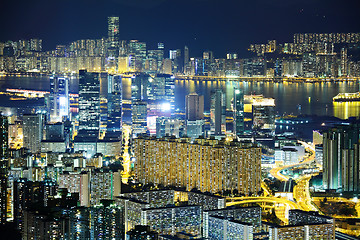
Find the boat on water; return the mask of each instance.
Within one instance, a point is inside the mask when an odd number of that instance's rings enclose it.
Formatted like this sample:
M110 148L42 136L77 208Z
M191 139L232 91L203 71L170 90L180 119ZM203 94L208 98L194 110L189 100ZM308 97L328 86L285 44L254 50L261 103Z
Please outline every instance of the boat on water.
M347 102L360 101L360 92L355 92L357 93L340 93L334 97L333 96L333 101L336 102Z

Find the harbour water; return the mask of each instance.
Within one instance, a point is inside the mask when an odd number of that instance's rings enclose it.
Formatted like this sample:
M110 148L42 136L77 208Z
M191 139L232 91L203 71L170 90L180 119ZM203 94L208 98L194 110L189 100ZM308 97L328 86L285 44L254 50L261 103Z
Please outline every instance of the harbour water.
M194 92L204 96L205 102L205 111L208 111L210 107L210 98L212 90L220 88L226 93L227 108L230 108L234 87L241 89L245 95L254 94L261 94L265 97L275 98L276 108L276 113L279 115L293 114L294 115L303 114L325 116L333 116L344 119L351 117L360 117L360 102L333 102L331 99L339 93L359 91L359 82L327 82L305 83L291 83L285 82L281 83L267 82L261 82L241 81L243 82L218 80L219 81L181 80L176 80L175 94L176 108L185 109L185 95ZM17 88L37 90L49 90L50 85L48 76L5 76L0 77L0 90L4 91L8 88ZM123 81L123 97L128 100L131 96L130 80L128 79ZM70 92L78 92L78 79L70 79Z

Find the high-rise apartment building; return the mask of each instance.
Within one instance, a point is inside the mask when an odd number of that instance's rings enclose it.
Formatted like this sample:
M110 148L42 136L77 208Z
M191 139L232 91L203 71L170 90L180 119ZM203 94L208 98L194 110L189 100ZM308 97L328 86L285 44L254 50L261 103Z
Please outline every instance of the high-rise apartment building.
M91 172L90 179L90 205L92 206L99 205L102 199L110 200L114 200L116 196L119 196L121 192L121 172L114 172L110 170L106 169L96 169Z
M79 73L79 131L84 131L93 136L98 136L100 127L100 82L98 73L88 72L85 70L80 70Z
M196 139L194 144L189 143L189 139L172 139L138 138L134 140L135 172L138 181L144 184L148 183L161 184L168 186L186 187L187 191L196 188L203 192L207 192L216 193L225 190L236 190L240 193L246 194L255 193L260 191L260 180L261 170L260 166L261 156L261 150L250 143L229 142L231 143L214 140Z
M330 189L342 192L358 192L360 189L360 146L359 142L360 126L359 124L354 124L349 126L339 126L329 130L323 134L323 184L325 189L330 190Z
M89 207L90 205L90 187L89 183L90 179L89 180L90 174L87 172L75 173L63 172L63 174L59 174L58 179L59 188L65 188L67 189L69 193L79 193L80 206Z
M40 114L31 114L27 115L24 115L23 118L23 145L24 147L29 149L32 153L36 153L40 151L41 147L41 141L43 137L44 115Z
M8 118L5 116L0 116L0 142L1 146L0 153L0 212L0 224L4 224L7 220L8 196L7 198L8 192L8 159L9 155L8 146Z

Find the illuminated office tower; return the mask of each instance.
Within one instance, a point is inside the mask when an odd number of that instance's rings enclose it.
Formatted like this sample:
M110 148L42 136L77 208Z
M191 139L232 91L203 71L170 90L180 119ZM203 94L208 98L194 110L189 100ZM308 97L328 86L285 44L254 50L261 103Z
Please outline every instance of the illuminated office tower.
M172 69L173 73L176 73L181 71L183 67L183 61L181 57L181 49L178 49L174 50L170 50L169 53L169 57L172 61L173 64Z
M102 199L111 200L115 199L115 197L120 195L121 191L121 172L114 172L110 170L106 169L96 169L91 172L90 179L90 206L100 205Z
M40 151L41 147L41 141L43 136L44 116L45 115L39 114L30 114L28 115L23 115L23 146L28 149L33 153L36 153Z
M142 137L134 139L135 173L137 180L143 184L152 183L167 186L185 187L188 191L195 187L202 192L207 192L216 193L225 190L236 191L243 194L257 193L260 189L261 177L261 149L255 146L251 143L229 142L207 139L196 139L194 144L189 143L189 139L177 139L169 138L165 139L143 138Z
M109 46L110 56L114 57L117 55L116 53L118 49L119 45L119 17L114 17L108 17L108 34Z
M148 50L147 53L147 59L149 62L149 69L147 69L151 72L160 72L161 68L162 68L162 64L164 57L164 50L160 49L155 49L157 50Z
M98 73L87 72L86 70L80 70L79 73L79 132L86 132L86 135L97 137L99 133L100 123L100 82Z
M226 130L225 127L225 113L226 109L225 94L220 89L214 91L211 96L211 106L210 110L211 126L211 134L215 135L216 136L224 135Z
M131 97L132 101L148 101L146 100L152 99L151 93L152 93L151 89L151 85L150 81L154 80L150 77L150 75L142 73L136 73L138 74L133 75L131 79L132 80L131 87Z
M175 79L173 75L165 74L156 74L154 78L151 78L151 88L150 95L147 97L151 100L157 100L162 102L163 104L161 105L165 108L164 110L170 111L171 109L171 113L174 114L175 110Z
M148 132L147 131L147 103L143 101L133 101L132 106L132 124L133 134L136 135L140 134Z
M107 112L108 112L107 125L107 132L119 132L121 131L122 109L122 79L120 75L116 75L111 78L109 78L108 89L108 98L107 96L108 101Z
M203 52L203 59L206 60L210 60L208 61L213 62L214 58L214 55L212 51L207 51Z
M188 67L190 58L189 57L189 49L186 45L184 48L184 73L186 73L186 68Z
M269 98L264 98L260 99L254 99L252 106L253 120L253 130L259 133L266 133L272 135L274 135L275 131L275 99Z
M163 77L165 80L165 101L169 102L171 106L172 113L174 112L175 108L175 77L172 75L159 75L156 77Z
M314 53L304 53L303 56L302 64L303 72L303 76L306 77L315 77L316 75L316 54Z
M132 71L139 72L143 71L146 58L146 49L147 51L146 43L144 42L140 42L137 40L131 40L129 44L129 64L130 68Z
M342 192L358 192L360 189L360 146L359 142L360 126L359 124L354 124L349 126L339 126L329 130L323 134L323 184L325 189L330 190L334 190Z
M46 98L46 102L48 110L48 116L51 122L58 122L62 121L62 118L65 117L69 116L70 109L69 88L69 79L65 77L54 76L50 76L50 93Z
M244 132L244 98L243 94L240 89L235 88L234 90L233 107L233 116L234 120L233 125L234 123L233 130L234 134L237 136L239 136L243 134Z
M190 121L200 120L204 118L204 96L200 96L196 93L194 92L187 95L186 94L185 101L185 106L186 118L189 122Z

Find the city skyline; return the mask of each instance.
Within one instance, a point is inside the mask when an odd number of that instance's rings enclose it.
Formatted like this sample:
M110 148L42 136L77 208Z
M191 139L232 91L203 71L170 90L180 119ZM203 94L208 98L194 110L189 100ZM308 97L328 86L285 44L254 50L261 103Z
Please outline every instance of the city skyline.
M71 2L62 2L62 4L49 3L41 1L35 4L19 1L16 6L12 3L6 2L4 6L5 12L0 18L2 33L0 41L20 39L39 38L44 39L44 50L54 49L56 44L66 44L77 39L93 39L107 36L106 17L111 15L119 16L119 37L124 40L137 39L148 42L153 47L159 42L165 42L167 48L171 49L186 45L191 49L192 55L197 56L207 49L214 51L215 56L221 56L229 52L238 52L242 56L246 56L249 44L265 42L270 39L277 39L282 42L291 41L292 34L310 32L359 32L360 28L357 22L356 11L359 7L359 3L355 1L346 1L341 4L334 0L330 1L319 1L315 3L308 1L294 1L290 3L280 0L271 3L261 0L253 2L240 2L228 1L220 3L214 0L202 1L168 1L162 0L154 1L150 4L145 1L137 0L130 3L123 1L106 1L99 10L97 1L84 2L80 1Z
M178 240L183 239L218 240L360 239L360 27L358 19L359 3L349 0L340 2L333 0L255 0L251 1L217 0L75 0L30 2L19 0L4 3L0 24L2 34L0 41L0 232L5 239L61 239Z

